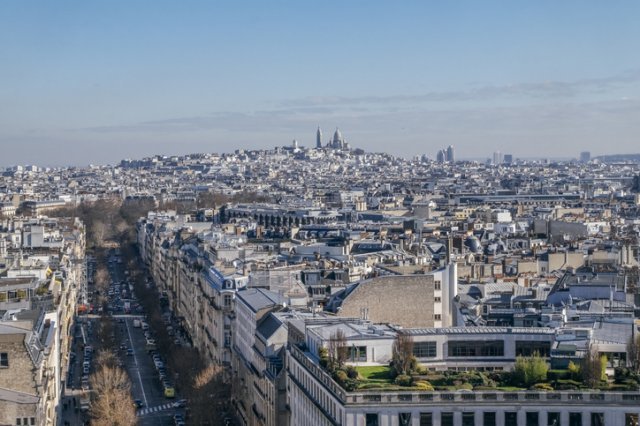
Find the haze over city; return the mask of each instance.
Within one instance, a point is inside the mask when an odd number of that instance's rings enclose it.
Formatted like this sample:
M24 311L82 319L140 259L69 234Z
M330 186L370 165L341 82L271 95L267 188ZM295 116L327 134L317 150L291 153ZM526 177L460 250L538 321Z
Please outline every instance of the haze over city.
M0 74L0 164L85 165L146 156L155 153L228 152L238 148L267 148L290 143L295 137L302 146L313 146L318 124L328 136L338 126L352 146L404 156L427 154L431 159L442 146L454 145L460 158L487 158L495 149L521 157L576 157L582 149L597 154L635 152L640 131L640 26L636 25L640 4L630 1L610 3L574 1L560 2L364 2L215 2L113 1L100 3L71 1L43 2L8 1L0 3L0 50L4 53Z

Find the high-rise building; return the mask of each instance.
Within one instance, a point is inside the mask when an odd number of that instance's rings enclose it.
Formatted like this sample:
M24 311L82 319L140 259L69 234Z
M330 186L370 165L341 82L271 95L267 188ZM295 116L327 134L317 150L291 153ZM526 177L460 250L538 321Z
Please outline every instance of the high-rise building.
M495 151L493 154L493 163L494 165L498 165L502 164L503 160L502 153L499 151Z
M437 154L436 159L438 163L444 163L446 160L446 152L443 150L439 150Z
M316 134L316 148L320 149L321 147L322 149L322 132L320 128L320 126L319 125Z
M446 151L446 161L447 161L451 163L455 162L455 154L453 145L449 145Z
M580 153L580 162L582 163L586 163L590 161L591 157L591 153L588 151L584 151Z
M513 163L513 155L511 154L505 154L503 159L504 163L509 165Z

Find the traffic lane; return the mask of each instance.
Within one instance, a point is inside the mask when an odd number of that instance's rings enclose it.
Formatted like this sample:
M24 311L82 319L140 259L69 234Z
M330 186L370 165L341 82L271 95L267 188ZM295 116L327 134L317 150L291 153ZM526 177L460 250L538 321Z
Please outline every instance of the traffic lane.
M129 329L129 336L128 345L132 350L134 355L128 356L127 364L132 370L132 376L138 378L142 385L146 399L145 405L150 407L160 405L165 402L164 394L159 385L158 376L151 358L146 351L146 341L140 328L133 327L133 319L126 319Z
M144 376L144 380L148 383L148 387L155 405L160 405L166 402L166 398L164 396L164 390L160 387L159 377L152 358L148 353L146 349L146 339L143 330L140 328L136 328L132 335L135 354L143 361L140 364L141 372Z

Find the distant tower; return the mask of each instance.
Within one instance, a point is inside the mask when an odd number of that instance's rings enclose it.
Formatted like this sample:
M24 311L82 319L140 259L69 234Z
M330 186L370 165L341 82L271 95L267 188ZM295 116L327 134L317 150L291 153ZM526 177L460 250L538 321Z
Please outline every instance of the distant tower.
M588 151L584 151L580 153L580 162L583 163L587 163L590 161L591 157L591 153Z
M343 139L341 133L337 127L334 133L333 137L332 144L331 144L334 149L342 149L343 147Z
M446 152L446 160L451 163L454 163L455 161L455 156L454 149L453 145L449 145Z
M436 161L439 163L444 163L446 160L446 152L443 150L439 150L436 157Z
M320 126L319 125L316 134L316 148L320 149L321 147L322 149L322 132L320 128Z
M502 164L503 160L502 153L499 151L497 151L493 153L493 163L494 165L498 165Z

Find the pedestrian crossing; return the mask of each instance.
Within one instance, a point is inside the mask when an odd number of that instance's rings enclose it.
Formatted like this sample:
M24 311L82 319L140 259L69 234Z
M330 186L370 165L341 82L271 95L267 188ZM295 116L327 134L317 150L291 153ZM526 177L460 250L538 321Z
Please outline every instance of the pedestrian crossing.
M138 409L137 415L138 417L146 415L173 408L173 403L166 403L164 404L159 406L143 408L139 410Z

